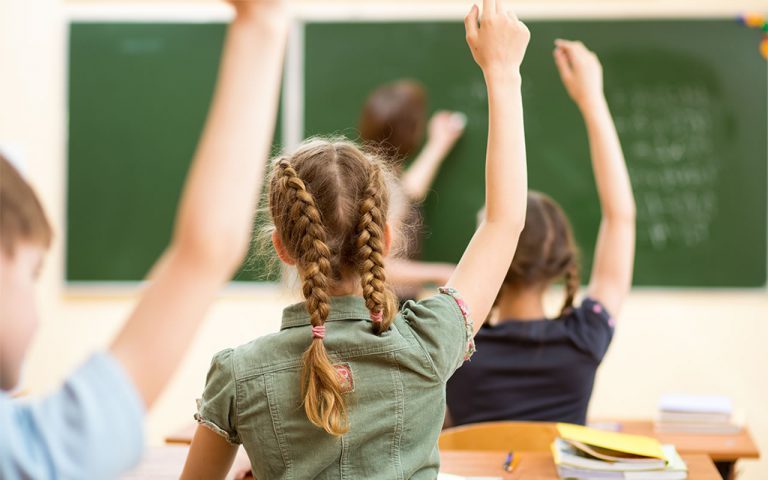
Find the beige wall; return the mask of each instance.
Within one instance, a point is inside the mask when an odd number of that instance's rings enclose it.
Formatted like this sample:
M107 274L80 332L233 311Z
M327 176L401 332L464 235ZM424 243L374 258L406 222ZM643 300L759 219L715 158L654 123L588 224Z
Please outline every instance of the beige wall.
M29 172L43 198L59 234L42 278L39 293L42 322L40 333L30 355L26 373L27 387L36 392L51 388L93 349L103 347L119 326L133 303L130 296L97 297L68 295L62 288L63 264L65 157L65 39L60 1L56 0L7 0L0 3L0 140L23 146ZM669 291L641 290L633 293L622 315L614 344L599 375L591 409L592 416L649 417L654 414L656 400L664 392L721 393L733 397L737 405L746 411L750 425L764 452L768 455L768 347L768 294L764 291ZM160 442L164 434L191 420L195 397L200 393L210 357L217 350L278 329L280 307L289 301L264 291L225 297L215 306L183 365L157 405L149 414L148 435L152 443ZM768 458L760 462L743 462L743 478L754 480L768 478ZM728 2L733 9L768 9L766 1ZM692 10L702 5L721 5L716 1L688 0L676 3ZM658 1L652 4L669 6L670 2ZM611 0L596 3L609 4Z

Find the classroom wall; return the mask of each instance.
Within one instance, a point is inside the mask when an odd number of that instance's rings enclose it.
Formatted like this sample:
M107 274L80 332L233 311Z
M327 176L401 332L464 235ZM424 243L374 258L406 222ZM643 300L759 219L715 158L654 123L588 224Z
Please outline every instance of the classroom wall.
M66 90L65 81L66 49L61 0L0 1L0 139L22 147L29 174L42 197L58 234L40 281L39 301L42 323L26 367L25 384L31 392L43 392L53 387L92 350L106 345L130 310L134 295L98 296L68 293L62 286L65 195ZM592 417L649 417L654 414L656 401L662 392L719 393L729 395L747 412L749 424L763 451L768 455L768 385L765 369L768 364L768 293L764 290L738 291L676 291L644 290L633 292L622 313L616 337L598 377L591 410ZM278 329L280 309L291 300L264 290L225 295L213 309L179 371L149 416L147 424L148 441L160 444L164 435L190 421L196 396L200 393L211 355L221 349ZM768 479L768 456L765 460L741 462L744 480ZM765 1L736 1L744 10L766 7ZM718 5L718 1L687 0L675 2L683 6ZM560 299L553 293L552 305Z

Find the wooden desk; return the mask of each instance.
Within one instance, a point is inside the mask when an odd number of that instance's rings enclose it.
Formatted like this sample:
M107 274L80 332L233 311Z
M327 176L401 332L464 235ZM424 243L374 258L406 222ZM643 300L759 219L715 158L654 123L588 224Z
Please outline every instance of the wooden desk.
M655 433L653 421L641 420L610 420L602 421L590 422L596 424L618 424L621 432L649 436L659 439L663 443L674 444L680 454L704 454L710 457L714 462L734 462L741 458L750 459L759 458L759 451L746 426L740 433L731 435L675 434ZM196 424L190 424L166 438L166 442L172 444L190 444L196 427Z
M159 447L152 447L145 450L143 458L140 464L131 472L121 477L121 480L178 480L183 468L189 448L188 446L174 445L167 445Z
M503 471L502 464L506 457L506 452L470 451L441 451L441 471L447 473L466 476L474 476L497 477L505 479L546 480L558 479L556 469L551 454L538 452L520 452L520 462L514 472L508 473ZM720 480L720 476L711 460L705 455L682 455L683 459L688 466L689 470L688 480Z
M641 420L625 420L617 422L621 427L620 432L654 437L663 443L674 444L680 454L707 454L714 462L734 462L740 459L759 459L759 451L747 427L744 427L740 433L725 435L696 434L662 433L655 432L653 422Z
M194 422L189 424L170 435L165 438L166 444L185 445L190 445L196 429L198 425Z
M494 477L506 479L545 480L554 480L558 478L551 454L521 452L521 461L514 472L505 473L501 467L506 456L506 452L444 451L441 455L441 471L458 475ZM144 459L137 469L122 478L126 480L163 480L178 479L186 457L188 447L180 445L167 445L149 449L146 453ZM719 480L720 477L711 460L705 455L682 455L689 468L689 480Z

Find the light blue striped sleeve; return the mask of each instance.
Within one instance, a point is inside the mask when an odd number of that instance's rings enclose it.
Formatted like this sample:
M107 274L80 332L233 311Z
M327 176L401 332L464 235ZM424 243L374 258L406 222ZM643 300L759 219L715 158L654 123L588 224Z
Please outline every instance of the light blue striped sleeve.
M139 462L144 447L144 432L143 421L145 407L134 386L120 363L106 352L94 355L69 377L61 387L48 396L27 402L10 399L6 394L0 396L0 478L9 480L33 478L38 479L106 479L116 478Z

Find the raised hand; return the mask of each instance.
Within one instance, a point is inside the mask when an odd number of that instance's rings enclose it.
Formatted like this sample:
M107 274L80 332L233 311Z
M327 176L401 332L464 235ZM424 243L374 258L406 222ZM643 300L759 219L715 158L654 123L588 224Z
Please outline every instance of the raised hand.
M579 107L583 108L595 101L603 99L603 73L601 64L596 54L588 49L582 42L557 39L555 43L554 58L563 83L569 95Z
M486 76L499 72L519 74L519 68L523 60L530 37L530 31L516 16L513 12L505 10L501 0L483 0L483 9L481 17L478 7L474 5L465 19L466 36L467 42L472 52L473 57Z
M576 41L556 40L554 56L562 81L568 93L580 109L587 129L594 173L602 214L602 219L595 250L588 294L592 298L601 302L615 318L631 288L634 259L635 229L635 205L630 181L619 138L603 91L603 72L598 57L581 42Z
M460 112L439 111L431 117L428 127L428 141L433 142L449 148L453 146L463 134L466 124L466 116Z
M500 0L484 0L482 20L477 6L473 6L465 21L467 40L475 60L483 71L488 92L489 112L488 140L486 152L486 215L469 244L447 285L460 291L475 318L486 318L491 308L514 255L520 234L524 227L527 198L527 174L520 67L523 60L530 36L528 29L515 15L505 11ZM475 326L475 334L480 327L479 321Z

